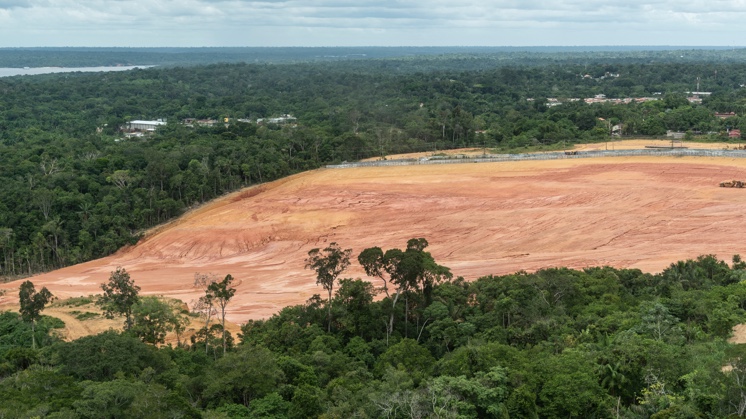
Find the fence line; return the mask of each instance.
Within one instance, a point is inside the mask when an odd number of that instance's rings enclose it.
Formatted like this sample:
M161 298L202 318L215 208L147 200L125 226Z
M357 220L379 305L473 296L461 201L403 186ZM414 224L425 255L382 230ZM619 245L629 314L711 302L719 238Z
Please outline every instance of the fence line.
M336 168L372 167L435 164L482 163L493 162L502 162L532 160L553 160L604 157L647 156L663 156L684 157L688 156L703 157L721 157L746 158L746 150L717 150L695 149L636 149L632 150L615 150L579 151L574 154L559 152L512 154L486 155L482 156L454 158L431 157L427 158L344 163L336 165L327 165L326 168Z

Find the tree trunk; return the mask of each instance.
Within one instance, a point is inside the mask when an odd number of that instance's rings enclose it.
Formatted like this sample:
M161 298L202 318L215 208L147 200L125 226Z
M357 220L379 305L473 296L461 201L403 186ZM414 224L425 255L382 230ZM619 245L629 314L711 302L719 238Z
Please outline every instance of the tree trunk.
M207 320L206 319L205 332L206 332L205 337L205 353L208 354L209 350L209 324L211 316L212 309L212 305L211 303L208 307Z
M329 295L327 307L328 314L327 319L328 323L328 327L327 332L330 333L331 331L332 312L331 311L332 293L331 288L328 293Z
M399 297L400 293L399 289L395 294L394 299L392 303L392 311L390 317L389 324L387 332L387 345L388 347L389 338L393 331L394 318L395 314L395 306Z
M221 306L221 314L222 322L221 320L222 330L223 351L223 355L225 355L227 350L226 347L226 340L225 319L225 306Z

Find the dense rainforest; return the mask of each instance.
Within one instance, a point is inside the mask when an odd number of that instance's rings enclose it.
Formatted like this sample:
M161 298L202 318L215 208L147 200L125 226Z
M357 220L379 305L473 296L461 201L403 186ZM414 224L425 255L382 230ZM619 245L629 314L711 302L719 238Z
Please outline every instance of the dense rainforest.
M671 130L706 139L721 139L730 129L746 129L746 68L744 50L580 51L473 49L320 49L123 49L39 49L28 50L0 49L0 58L21 64L65 60L82 64L131 63L170 63L154 68L108 73L71 73L0 78L0 277L15 278L108 255L124 245L136 242L145 230L182 214L185 210L240 187L268 181L330 163L410 151L437 151L445 148L476 147L523 151L539 147L565 147L577 142L608 140L612 125L620 126L622 136L660 136ZM168 123L151 135L129 139L119 130L129 121L163 119ZM573 100L598 96L610 98L647 97L657 99L641 103L591 105ZM185 63L256 58L250 62L189 65L167 62L175 54L193 55ZM297 119L288 124L255 123L259 119L289 114ZM193 118L221 121L213 126L188 126L182 121ZM686 99L697 87L712 94L703 96L701 105ZM717 118L714 112L734 112L728 119ZM161 61L135 62L146 56L159 57Z
M63 323L42 313L51 296L27 281L19 289L20 313L0 312L0 418L207 417L305 418L310 417L720 418L746 416L746 348L728 342L734 327L746 320L746 264L736 255L730 265L709 255L675 263L659 274L603 266L577 270L557 268L463 281L430 257L425 239L412 239L404 249L365 248L356 258L376 283L343 277L351 252L311 251L306 266L315 270L322 292L265 320L249 321L232 337L221 321L233 295L232 278L204 282L205 297L195 313L182 312L152 297L137 297L137 281L122 269L113 272L101 295L53 303L74 305L94 300L110 315L122 315L126 327L64 343L55 332ZM11 279L103 256L137 240L144 231L224 193L330 163L409 151L433 151L461 147L487 147L504 152L567 146L577 142L608 140L612 124L622 126L622 136L663 136L668 129L706 140L722 139L728 129L746 129L746 63L743 50L626 51L434 49L416 54L407 49L169 50L0 50L3 66L157 64L155 68L117 73L76 73L0 78L0 276ZM150 135L128 139L120 129L133 119L166 119L167 124ZM166 330L184 333L184 318L190 316L206 326L175 345L163 345ZM657 100L617 105L568 100L595 97L651 97ZM259 123L255 120L290 114L297 118L290 124ZM187 118L218 120L214 126L182 123ZM686 100L700 85L702 104ZM724 120L715 112L734 112Z
M158 320L166 317L149 296L137 300L136 279L118 268L99 298L125 312L115 294L129 290L130 309L125 332L109 331L65 343L54 336L60 321L43 315L35 322L12 312L0 313L0 418L200 418L382 418L721 418L746 416L746 347L726 342L735 326L746 319L746 264L736 255L731 266L710 255L675 263L655 276L635 269L596 267L579 270L555 268L502 276L486 276L469 283L455 277L425 251L425 239L412 239L405 249L366 248L357 258L364 268L384 281L379 284L344 277L344 261L351 253L312 254L308 261L329 297L315 295L305 304L286 308L269 319L246 322L238 336L223 335L220 321L202 329L181 345L155 346L163 337ZM231 276L207 285L206 298L218 308L222 297L230 308ZM77 304L77 299L55 304Z

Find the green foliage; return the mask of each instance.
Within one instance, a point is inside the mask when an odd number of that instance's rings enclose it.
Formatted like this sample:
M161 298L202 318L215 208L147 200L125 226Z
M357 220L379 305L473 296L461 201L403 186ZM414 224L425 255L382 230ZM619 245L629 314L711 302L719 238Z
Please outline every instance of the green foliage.
M239 404L232 403L230 404L226 404L217 408L214 412L222 415L222 417L229 418L252 418L250 410L246 406Z
M41 312L52 298L52 294L44 287L37 293L32 282L28 281L24 281L19 288L20 312L23 320L32 323L32 324L38 320Z
M236 289L231 287L233 277L229 274L221 281L212 282L207 286L205 299L216 305L220 308L221 322L220 328L222 339L223 354L227 352L228 342L227 331L225 330L226 308L229 302L235 294Z
M0 406L0 416L12 418L17 418L38 416L72 407L74 402L81 396L81 386L73 378L47 367L34 365L0 381L0 397L4 401Z
M23 360L37 358L37 352L31 349L33 344L31 337L33 335L36 343L43 348L59 340L50 332L54 328L65 325L58 319L42 315L34 331L28 322L23 321L19 314L8 311L0 312L0 377L21 369L26 368L31 364Z
M317 275L317 285L321 285L328 293L327 305L328 319L327 331L331 331L332 321L332 296L335 283L338 277L350 264L350 255L353 249L342 249L336 242L332 242L324 249L315 248L309 251L305 267L314 270Z
M412 339L403 339L398 343L389 347L390 348L379 357L375 368L378 373L382 375L388 368L392 368L406 372L417 385L422 380L429 376L435 361L433 357L427 350Z
M365 336L369 337L374 335L377 326L374 321L372 311L374 308L373 302L376 292L373 285L369 282L358 279L339 279L339 287L332 303L335 310L336 325L339 332L344 333L349 336Z
M387 341L394 331L394 320L396 316L397 303L403 295L405 299L405 317L409 317L409 298L410 294L415 297L414 303L419 306L421 312L431 301L434 286L444 280L451 279L452 275L449 268L437 264L429 252L423 250L429 245L425 238L415 238L408 241L406 250L390 249L384 252L378 247L369 248L362 251L357 259L368 275L372 277L377 277L383 280L383 289L391 305L386 337ZM390 297L388 289L389 285L395 286L395 293ZM408 318L405 318L405 337L408 337Z
M253 400L261 398L273 392L285 378L283 373L277 365L274 355L266 348L245 345L239 348L236 352L230 353L216 361L212 369L208 372L207 385L204 391L205 398L217 404L236 403L250 407Z
M668 129L686 131L691 136L717 138L729 128L745 128L741 51L687 51L685 57L665 51L530 52L493 49L367 49L365 59L324 58L312 50L192 50L165 54L143 51L0 51L0 60L12 55L15 64L26 62L110 61L125 55L118 63L137 57L150 62L223 62L207 66L166 66L116 73L75 73L2 79L3 106L0 112L0 165L5 168L0 178L4 186L0 199L0 246L3 262L0 275L16 278L104 256L138 240L144 230L180 215L192 206L245 186L265 182L325 164L396 153L462 147L516 151L564 149L576 142L606 140L608 128L598 118L622 124L624 135L664 135ZM147 138L127 140L119 130L128 120L165 118L169 123ZM601 92L610 98L654 97L660 100L618 105L585 103L563 99L592 97ZM712 94L701 104L691 105L684 96L698 76ZM185 118L229 118L229 126L189 127L182 123ZM297 117L297 125L257 124L253 121L289 113ZM738 116L720 120L713 113L732 111ZM557 98L565 103L547 108L547 98ZM284 63L267 66L256 59Z
M95 299L91 296L86 297L74 297L66 299L57 303L61 306L72 307L79 307L91 304L95 302Z
M99 315L98 313L90 312L70 312L70 314L73 314L77 320L84 321L94 319L100 316Z
M318 387L306 384L303 384L296 388L292 397L290 407L288 410L288 418L299 419L314 417L318 417L323 411L321 401L322 395L321 391Z
M447 376L441 376L433 379L428 388L438 409L448 411L453 409L459 416L493 418L508 418L509 414L505 403L508 395L507 378L504 370L499 367L495 367L486 372L478 372L472 380L464 376L455 377Z
M132 335L112 331L63 344L49 334L60 322L40 314L31 288L25 289L24 319L9 311L0 315L0 417L197 417L196 406L217 417L405 417L724 417L744 414L742 350L724 340L746 319L746 265L736 256L732 267L710 255L675 263L658 275L604 267L576 271L562 268L484 277L472 282L455 279L426 252L426 239L411 239L405 249L365 248L358 259L366 272L383 283L339 278L350 254L336 246L317 250L308 261L328 295L242 326L241 343L234 348L224 326L226 306L234 295L231 275L204 288L211 307L220 307L222 322L195 332L192 350L149 347ZM515 151L563 149L577 141L606 140L608 127L598 119L623 124L623 135L663 135L668 130L718 133L730 128L746 129L743 51L631 51L593 52L502 51L491 49L414 49L429 56L412 56L411 49L370 49L367 59L328 59L311 50L147 51L0 51L0 61L10 56L14 62L99 62L123 55L152 62L243 62L193 67L162 67L121 73L56 75L1 79L0 136L0 222L1 276L18 277L104 256L138 240L142 232L222 193L334 162L408 151L429 151L463 146ZM109 315L125 315L127 328L146 342L159 343L169 327L184 327L162 303L142 297L124 269L115 270L99 303ZM623 105L587 105L579 101L548 107L546 98L651 96L662 91L661 100ZM168 125L143 140L126 140L118 130L129 119L167 117ZM700 105L691 105L683 95L697 76L712 94ZM265 118L287 113L297 116L297 126L237 122L236 118ZM216 118L229 117L229 126L188 127L178 122L185 118ZM93 301L89 296L64 303L78 308ZM715 111L740 114L724 121L714 117ZM245 64L258 58L291 64ZM323 49L341 55L349 50Z
M568 417L740 417L746 405L743 346L726 342L734 326L746 320L746 284L732 280L742 268L736 259L732 268L709 255L677 264L658 275L607 267L576 270L558 268L473 280L433 281L429 299L424 296L423 266L433 263L424 253L424 241L413 240L406 251L395 251L390 275L381 261L386 252L372 250L385 278L393 278L402 299L395 312L402 320L392 336L387 331L394 295L375 301L373 285L360 280L342 279L334 296L334 326L327 333L324 301L316 295L304 305L289 307L268 319L242 325L241 343L234 347L228 337L224 355L219 353L223 325L215 324L208 336L194 335L198 343L190 348L155 347L142 342L160 343L175 308L153 297L141 297L133 308L134 327L126 333L111 331L73 341L49 344L48 332L57 322L43 315L37 323L42 350L28 348L29 323L13 312L0 313L0 413L5 416L110 417L209 417L516 417L539 418ZM232 297L230 275L207 290L216 303L224 290L226 302ZM202 351L202 339L212 339L213 353Z
M36 339L35 326L40 317L41 312L53 297L51 293L45 287L36 293L33 283L29 281L24 281L19 288L20 312L23 320L30 323L32 331L31 335L32 339L32 348L36 348Z
M174 330L174 326L179 320L173 309L168 303L162 301L157 297L151 296L147 296L138 299L132 309L133 325L129 331L144 342L155 345L165 343L165 338L167 333Z
M287 401L283 400L279 394L275 393L270 393L264 397L253 402L252 402L248 417L254 418L273 419L281 419L287 417L287 413L291 406Z
M136 285L124 268L119 267L111 274L108 282L100 285L104 292L102 296L97 300L96 304L102 308L106 317L111 319L115 315L121 315L125 316L125 329L127 330L131 328L133 324L132 313L134 305L139 301L139 294L140 287Z
M114 379L119 373L128 376L138 376L144 369L149 367L160 373L168 368L169 364L167 355L131 336L113 331L108 331L100 334L81 338L71 342L56 344L52 349L52 358L60 367L63 372L81 380L104 381Z
M114 417L149 418L176 417L197 418L201 416L197 410L192 407L184 400L158 384L118 379L112 381L102 382L93 382L89 381L81 383L82 389L81 397L73 403L74 411L77 417L86 418Z
M542 384L538 396L540 417L587 417L599 415L609 407L611 402L609 396L601 387L593 363L587 359L583 353L575 351L568 351L559 356L548 359L542 365L543 372L547 378Z

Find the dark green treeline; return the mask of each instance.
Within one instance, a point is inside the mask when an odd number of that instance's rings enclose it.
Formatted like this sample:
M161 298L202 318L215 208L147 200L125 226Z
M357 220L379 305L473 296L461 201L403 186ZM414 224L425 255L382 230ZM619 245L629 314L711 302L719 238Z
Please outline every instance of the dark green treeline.
M426 288L427 281L413 281L394 306L389 296L376 300L378 292L370 282L341 278L331 301L316 295L305 304L286 308L272 318L247 323L238 337L228 339L229 349L224 356L220 331L199 335L180 348L147 346L131 334L111 331L65 343L49 336L56 320L43 316L36 326L38 350L31 349L30 326L10 311L0 315L0 416L11 418L32 417L165 417L342 418L349 417L646 418L706 418L743 417L746 388L746 348L726 342L734 326L745 321L746 289L744 265L737 256L731 266L709 255L677 263L655 276L635 270L603 267L574 270L561 268L481 278L473 282L446 278ZM389 332L389 316L397 318Z

